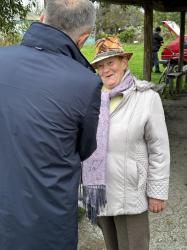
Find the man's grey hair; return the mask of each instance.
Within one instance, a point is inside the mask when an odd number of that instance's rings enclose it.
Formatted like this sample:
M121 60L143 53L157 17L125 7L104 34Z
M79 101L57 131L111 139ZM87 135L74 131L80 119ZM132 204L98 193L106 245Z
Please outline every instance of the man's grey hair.
M94 6L93 3L88 0L46 0L45 13L45 23L50 25L66 33L74 40L76 40L79 36L85 32L90 32L94 26L96 17L96 11Z

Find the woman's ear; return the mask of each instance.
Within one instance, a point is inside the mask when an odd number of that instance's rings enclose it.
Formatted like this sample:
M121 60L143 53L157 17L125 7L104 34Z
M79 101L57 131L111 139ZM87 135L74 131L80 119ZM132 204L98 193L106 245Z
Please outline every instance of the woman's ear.
M122 61L124 68L124 70L126 70L128 66L128 60L125 56L124 58L123 56Z
M124 63L128 65L128 59L125 57L122 58L122 59Z

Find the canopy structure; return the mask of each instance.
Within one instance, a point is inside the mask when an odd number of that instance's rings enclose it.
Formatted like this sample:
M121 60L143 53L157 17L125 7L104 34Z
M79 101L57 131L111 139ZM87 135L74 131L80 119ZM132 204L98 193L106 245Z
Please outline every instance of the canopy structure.
M100 1L119 4L123 4L140 6L144 7L146 5L152 6L153 9L158 11L169 12L175 12L187 10L187 2L184 0L102 0Z
M151 79L151 74L152 52L152 43L153 23L153 10L155 10L163 12L180 12L180 48L179 71L181 70L183 65L184 48L184 44L185 22L185 11L187 11L187 1L183 0L100 0L100 2L106 2L116 4L122 4L139 6L144 8L144 62L143 75L144 79L150 81Z

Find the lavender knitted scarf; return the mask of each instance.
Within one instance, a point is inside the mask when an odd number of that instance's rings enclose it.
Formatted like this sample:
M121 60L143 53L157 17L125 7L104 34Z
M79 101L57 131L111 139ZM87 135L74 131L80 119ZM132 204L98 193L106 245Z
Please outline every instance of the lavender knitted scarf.
M96 222L97 215L99 214L101 208L105 206L106 202L106 180L105 176L106 170L107 150L108 142L109 114L109 110L110 98L117 96L121 92L127 89L133 85L134 80L130 72L131 71L127 71L119 84L115 87L109 92L102 92L101 99L100 113L98 126L97 133L97 148L93 154L89 158L83 162L82 167L83 196L83 203L86 209L86 214L93 224Z

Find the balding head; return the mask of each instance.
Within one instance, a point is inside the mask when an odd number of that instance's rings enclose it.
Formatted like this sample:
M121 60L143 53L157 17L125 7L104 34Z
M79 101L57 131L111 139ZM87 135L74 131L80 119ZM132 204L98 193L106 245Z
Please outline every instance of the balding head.
M92 29L95 23L95 19L96 13L95 9L92 3L88 0L46 0L46 4L45 23L57 28L58 29L67 33L75 42L79 36L86 32L90 32Z

